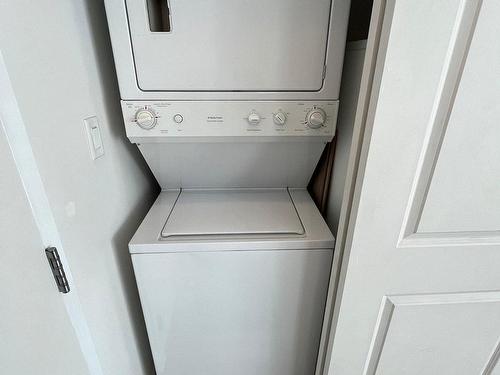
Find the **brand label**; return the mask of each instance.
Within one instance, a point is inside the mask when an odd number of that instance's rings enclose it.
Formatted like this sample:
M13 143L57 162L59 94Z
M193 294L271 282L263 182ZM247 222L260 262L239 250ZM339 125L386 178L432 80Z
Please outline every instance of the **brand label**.
M223 116L215 115L209 115L208 117L207 115L207 120L205 120L209 123L220 123L224 122L224 120Z

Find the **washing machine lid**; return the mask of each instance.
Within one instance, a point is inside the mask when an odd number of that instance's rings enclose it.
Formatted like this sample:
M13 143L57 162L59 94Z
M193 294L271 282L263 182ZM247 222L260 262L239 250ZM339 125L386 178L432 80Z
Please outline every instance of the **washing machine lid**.
M182 190L179 194L177 200L168 217L161 233L162 238L177 236L244 235L279 234L301 235L305 232L289 192L285 189L261 190Z

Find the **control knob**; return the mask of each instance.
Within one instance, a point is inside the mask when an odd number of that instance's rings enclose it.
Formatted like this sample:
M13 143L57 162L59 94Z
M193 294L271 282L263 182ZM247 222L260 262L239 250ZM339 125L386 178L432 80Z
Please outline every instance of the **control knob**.
M273 120L276 125L284 125L286 122L287 118L285 113L280 111L273 115Z
M255 112L251 112L248 116L247 119L249 123L249 124L253 125L257 125L260 123L261 119L259 114Z
M317 129L321 127L325 124L326 120L326 114L324 110L319 108L315 108L308 112L306 118L306 125L313 129Z
M136 112L135 116L135 120L138 125L142 128L146 130L149 130L153 128L156 124L157 120L156 115L153 110L149 109L141 109Z

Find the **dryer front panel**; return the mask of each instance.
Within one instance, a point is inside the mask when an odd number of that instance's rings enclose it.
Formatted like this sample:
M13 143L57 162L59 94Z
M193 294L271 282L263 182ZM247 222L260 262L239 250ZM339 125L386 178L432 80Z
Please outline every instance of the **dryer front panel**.
M316 91L322 89L328 40L331 0L189 0L126 0L127 12L135 68L138 87L143 91Z

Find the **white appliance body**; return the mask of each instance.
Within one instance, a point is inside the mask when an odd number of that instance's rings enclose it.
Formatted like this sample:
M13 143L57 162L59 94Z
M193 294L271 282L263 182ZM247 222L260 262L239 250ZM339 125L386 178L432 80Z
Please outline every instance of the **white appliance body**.
M127 135L132 142L137 144L163 189L181 188L248 187L305 187L326 143L334 137L349 7L349 0L315 0L306 2L299 0L191 0L105 0ZM158 27L159 21L168 24L167 28ZM163 143L181 143L171 147Z
M333 251L334 239L307 191L303 189L237 189L233 190L170 190L162 192L134 236L129 245L157 375L181 374L206 375L294 375L313 374L316 367Z
M105 0L106 8L121 96L126 133L132 143L136 143L163 190L129 245L157 374L222 375L236 374L287 375L314 374L318 355L333 250L334 240L319 212L305 189L326 143L334 137L349 4L349 0L190 0Z
M307 2L300 0L190 0L106 0L105 2L122 100L337 100L339 90L349 8L349 0L312 0ZM168 6L170 26L170 31L151 31L150 23L161 10L154 10L154 4L159 2Z
M334 135L338 101L317 102L281 101L239 102L217 101L192 102L184 101L124 101L122 105L128 138L136 143L162 188L166 189L177 188L296 187L306 187L326 143L331 140ZM144 110L154 113L156 126L146 130L137 125L137 113ZM315 130L306 124L306 116L317 110L325 114L323 125ZM261 118L257 125L248 121L248 113L257 113ZM280 113L286 116L286 124L276 124L274 117ZM174 121L181 118L181 122Z
M290 249L278 251L233 251L144 254L132 256L157 374L162 375L178 374L245 375L293 375L314 374L321 330L324 300L326 296L332 251L327 249L309 250L298 250Z

